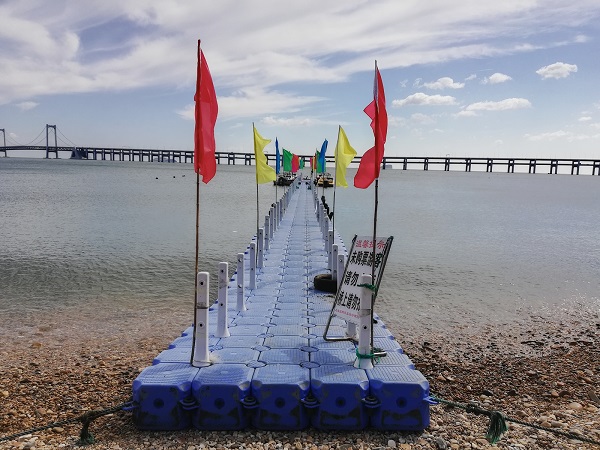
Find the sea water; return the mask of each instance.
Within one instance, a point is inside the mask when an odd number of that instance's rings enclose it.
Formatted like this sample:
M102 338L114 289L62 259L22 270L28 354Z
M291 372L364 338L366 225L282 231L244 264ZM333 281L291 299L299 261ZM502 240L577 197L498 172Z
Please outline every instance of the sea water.
M257 201L260 228L270 206L285 189L265 183L256 188L254 166L219 165L214 179L208 184L201 183L196 197L196 177L190 164L0 158L0 318L21 317L50 310L97 308L118 312L129 309L164 312L193 305L197 197L199 201L199 270L212 272L214 285L218 262L229 261L232 275L236 254L245 250L257 229ZM442 328L456 324L510 322L526 314L557 315L565 311L585 319L597 316L600 309L600 177L587 176L383 170L378 183L377 235L395 237L376 302L376 312L399 327ZM335 211L335 225L349 249L354 235L373 235L374 184L367 190L337 188L333 205L333 188L318 191ZM349 169L350 185L354 171Z

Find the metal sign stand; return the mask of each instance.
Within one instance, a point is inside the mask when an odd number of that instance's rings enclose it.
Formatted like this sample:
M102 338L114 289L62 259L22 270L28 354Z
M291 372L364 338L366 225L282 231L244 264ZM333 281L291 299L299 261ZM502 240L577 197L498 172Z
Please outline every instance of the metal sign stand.
M386 238L376 238L374 242L372 237L359 237L355 234L339 286L323 335L324 341L350 341L357 342L355 333L349 333L344 337L327 337L333 316L337 316L345 320L351 330L355 330L356 326L360 324L361 296L361 291L364 286L360 285L358 281L361 275L369 275L375 272L375 279L371 281L372 285L368 287L371 291L370 319L372 325L375 300L381 281L393 239L393 236ZM372 352L373 356L386 356L385 352ZM370 335L371 348L373 341L373 332L371 326ZM373 246L377 247L373 253ZM372 259L375 254L375 260Z

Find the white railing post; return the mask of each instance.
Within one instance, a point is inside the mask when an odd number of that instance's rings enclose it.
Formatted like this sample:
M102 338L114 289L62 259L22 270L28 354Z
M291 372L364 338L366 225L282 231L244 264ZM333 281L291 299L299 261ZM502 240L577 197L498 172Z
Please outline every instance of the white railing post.
M341 277L341 274L338 274L338 262L339 248L338 244L333 244L332 249L332 253L330 259L330 268L332 272L332 280L336 281L337 283L338 277Z
M332 271L333 271L334 265L334 261L333 257L334 235L334 230L330 228L328 230L328 237L327 241L328 247L327 246L328 260L328 269Z
M249 290L255 290L256 288L256 243L252 242L249 246L249 263L250 261L249 270Z
M237 258L237 274L236 278L237 286L237 311L245 311L246 309L245 305L244 290L244 253L238 253Z
M366 287L362 287L361 290L360 301L358 343L358 357L354 364L355 368L369 369L373 368L372 352L371 345L371 336L372 322L371 313L372 291ZM359 278L358 283L362 285L371 285L371 275L362 274Z
M195 317L195 345L193 351L192 365L195 367L202 367L210 365L209 351L208 346L209 336L208 323L209 297L209 272L198 272L197 277L197 291Z
M258 252L257 257L257 266L258 268L262 268L264 259L263 254L263 250L265 241L264 234L265 236L264 229L259 227L257 241L258 242L257 251Z
M217 329L214 337L229 337L230 333L228 329L228 315L227 311L228 305L228 262L221 262L218 266L218 310Z
M270 247L270 223L269 216L266 216L265 220L264 237L264 251L268 251Z

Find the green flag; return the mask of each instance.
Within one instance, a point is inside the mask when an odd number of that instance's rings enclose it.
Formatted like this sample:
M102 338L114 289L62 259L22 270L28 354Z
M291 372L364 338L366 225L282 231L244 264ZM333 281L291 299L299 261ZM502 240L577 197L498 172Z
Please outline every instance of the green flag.
M285 149L283 149L283 171L286 172L291 172L292 170L292 164L293 154Z

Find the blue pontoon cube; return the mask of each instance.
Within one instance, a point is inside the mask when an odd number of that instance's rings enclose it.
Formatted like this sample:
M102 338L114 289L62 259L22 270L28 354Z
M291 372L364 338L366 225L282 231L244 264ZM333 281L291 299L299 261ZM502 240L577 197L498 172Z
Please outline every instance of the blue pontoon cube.
M370 425L377 429L386 430L419 431L429 426L430 417L429 412L429 404L426 400L429 396L429 384L422 373L407 366L377 365L372 369L366 370L369 380L371 396L376 398L379 405L374 409L370 419Z
M254 369L242 364L222 364L203 368L194 379L192 385L192 392L198 406L192 416L192 425L196 428L202 430L238 430L246 428L249 424L248 412L243 405L245 400L250 394L250 384Z
M266 430L300 430L306 428L309 423L308 415L303 403L309 392L310 370L299 366L278 364L268 365L256 369L252 383L252 394L257 402L257 406L253 411L252 423L256 428Z
M189 407L194 405L191 386L193 380L200 370L187 364L170 363L168 364L160 364L148 367L141 372L133 383L133 401L138 405L133 411L133 421L138 428L148 430L177 430L189 428L191 423L191 416Z

